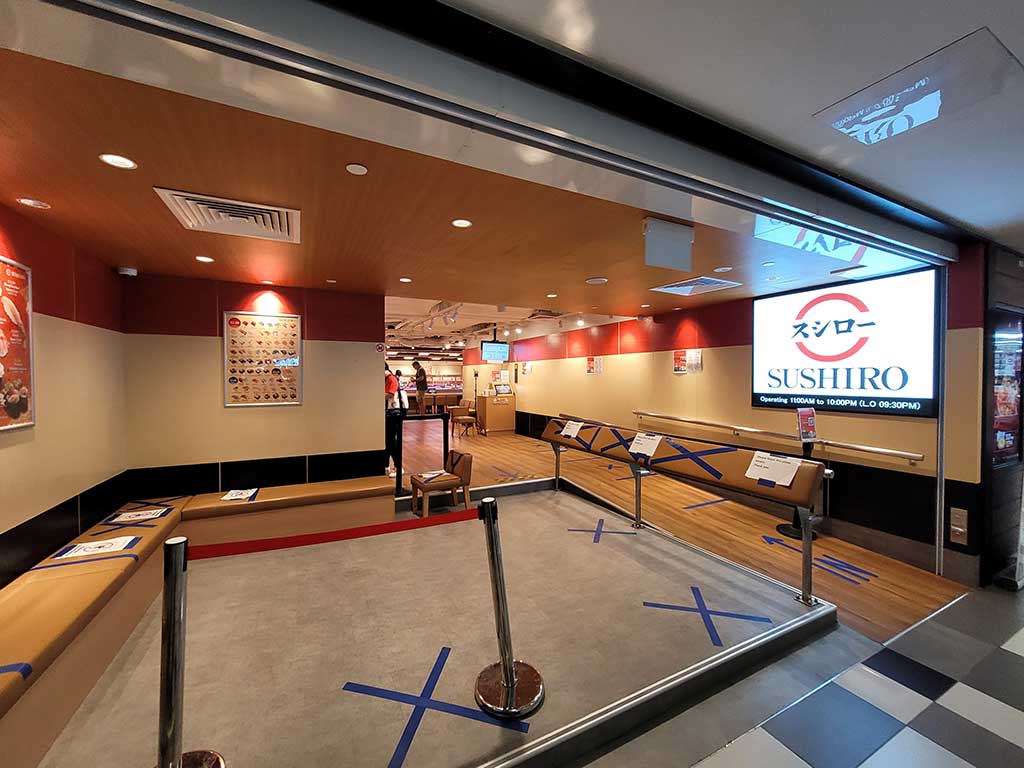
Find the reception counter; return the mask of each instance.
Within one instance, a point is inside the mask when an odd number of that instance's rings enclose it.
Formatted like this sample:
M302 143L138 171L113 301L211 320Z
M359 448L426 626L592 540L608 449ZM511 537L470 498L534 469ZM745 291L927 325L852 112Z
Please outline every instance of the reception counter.
M511 431L515 429L516 398L514 394L509 395L481 395L477 396L476 416L479 429L485 434L494 431Z

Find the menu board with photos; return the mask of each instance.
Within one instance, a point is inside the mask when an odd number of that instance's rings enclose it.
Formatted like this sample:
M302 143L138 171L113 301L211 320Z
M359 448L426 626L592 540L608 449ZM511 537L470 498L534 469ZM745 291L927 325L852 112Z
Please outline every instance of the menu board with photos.
M302 387L302 349L301 316L228 311L224 313L224 402L227 407L290 405L301 405Z
M31 426L35 423L34 391L32 355L32 330L31 271L28 267L0 256L0 431Z

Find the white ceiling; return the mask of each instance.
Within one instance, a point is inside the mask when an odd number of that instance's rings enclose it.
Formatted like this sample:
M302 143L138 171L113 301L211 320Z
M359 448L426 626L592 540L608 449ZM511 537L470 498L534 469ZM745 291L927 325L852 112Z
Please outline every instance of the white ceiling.
M1024 198L1019 191L1024 172L1024 93L1019 76L1011 87L945 118L872 146L864 146L834 130L814 114L982 27L988 27L1019 61L1024 59L1024 3L1020 0L987 0L977 3L934 0L862 0L852 3L793 0L754 3L749 0L645 0L639 3L602 0L447 0L450 4L524 36L563 50L594 66L865 185L1024 252Z

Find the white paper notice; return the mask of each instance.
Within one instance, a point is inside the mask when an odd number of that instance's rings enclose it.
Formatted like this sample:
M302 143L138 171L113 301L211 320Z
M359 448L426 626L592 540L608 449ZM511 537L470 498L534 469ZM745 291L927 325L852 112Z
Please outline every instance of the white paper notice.
M128 523L146 520L155 519L165 515L170 508L168 507L156 508L139 510L120 514L105 522L120 523Z
M510 383L509 371L506 369L500 371L500 383L506 384Z
M576 438L580 430L584 426L583 422L577 421L567 421L563 429L560 434L564 437L569 438Z
M240 500L251 500L256 494L258 490L256 487L252 489L248 489L234 490L230 491L221 498L225 501Z
M629 449L631 453L649 456L653 456L660 444L662 437L661 435L644 433L637 433L632 442Z
M90 555L105 554L125 550L138 537L130 536L124 536L111 539L84 543L74 545L67 551L55 557L54 559L62 559Z
M750 464L745 474L747 478L755 480L767 480L786 487L790 486L801 463L801 459L791 457L774 455L766 452L756 451Z

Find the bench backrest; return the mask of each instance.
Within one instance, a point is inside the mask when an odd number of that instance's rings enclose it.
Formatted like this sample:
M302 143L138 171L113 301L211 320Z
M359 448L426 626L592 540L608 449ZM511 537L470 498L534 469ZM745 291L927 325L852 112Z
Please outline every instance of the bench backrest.
M687 438L664 435L653 457L630 453L628 449L639 430L586 422L575 439L560 435L568 420L553 418L548 423L542 436L545 441L620 461L641 466L656 472L686 480L692 480L799 507L813 508L824 474L824 466L818 462L803 460L789 487L745 477L755 452L751 449L704 442Z

